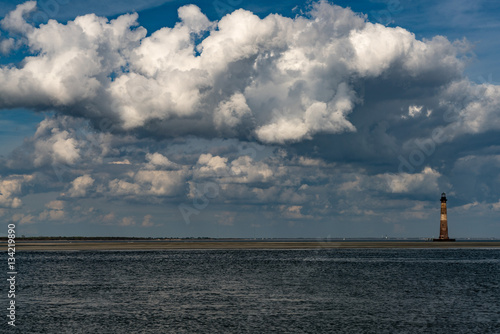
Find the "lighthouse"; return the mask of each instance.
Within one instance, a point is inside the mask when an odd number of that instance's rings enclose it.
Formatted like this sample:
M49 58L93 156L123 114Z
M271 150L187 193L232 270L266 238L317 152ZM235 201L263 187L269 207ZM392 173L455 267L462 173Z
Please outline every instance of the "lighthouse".
M439 239L434 239L434 241L455 241L455 239L450 239L448 235L448 231L447 210L447 201L446 194L442 192L441 199L441 205L440 226L440 232Z

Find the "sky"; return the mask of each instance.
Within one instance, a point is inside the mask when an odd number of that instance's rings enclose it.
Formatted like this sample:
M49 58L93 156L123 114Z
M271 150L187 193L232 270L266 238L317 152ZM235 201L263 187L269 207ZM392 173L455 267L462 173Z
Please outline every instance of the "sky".
M500 4L495 1L429 1L385 0L328 2L215 0L211 1L79 1L55 0L19 2L1 0L0 13L0 221L16 224L18 236L122 236L155 237L345 238L368 237L426 238L439 236L440 193L447 193L450 238L500 238L500 37Z

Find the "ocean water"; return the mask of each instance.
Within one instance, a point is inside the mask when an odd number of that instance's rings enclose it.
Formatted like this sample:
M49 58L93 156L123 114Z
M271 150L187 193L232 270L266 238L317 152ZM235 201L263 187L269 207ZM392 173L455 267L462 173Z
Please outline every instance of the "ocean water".
M2 324L8 333L295 333L500 333L500 250L490 249L340 249L336 250L222 250L23 252L16 254L18 267L16 330ZM3 292L2 305L7 303Z

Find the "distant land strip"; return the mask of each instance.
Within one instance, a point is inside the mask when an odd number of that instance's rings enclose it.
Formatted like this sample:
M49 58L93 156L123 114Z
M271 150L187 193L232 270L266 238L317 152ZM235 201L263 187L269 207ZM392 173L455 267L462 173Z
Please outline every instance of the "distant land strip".
M422 241L418 242L408 241L215 241L140 241L102 241L98 242L86 241L79 241L75 242L65 241L56 242L44 241L46 242L30 241L16 242L16 251L49 251L102 250L185 250L194 249L192 250L228 249L333 249L390 248L500 248L500 241L474 241L442 242ZM7 243L1 242L6 249Z

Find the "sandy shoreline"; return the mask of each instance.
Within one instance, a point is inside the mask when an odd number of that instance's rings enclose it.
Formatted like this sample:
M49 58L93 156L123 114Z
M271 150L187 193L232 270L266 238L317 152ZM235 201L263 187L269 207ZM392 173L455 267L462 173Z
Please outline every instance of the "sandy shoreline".
M202 241L196 242L163 241L159 242L135 241L118 241L108 242L104 241L96 242L67 242L16 242L16 251L37 251L92 250L148 250L203 249L319 249L333 249L337 248L344 249L377 248L500 248L500 241L459 242L415 242L393 241L389 242L383 241L329 242L322 242L306 241L302 242L272 241L265 242L259 241L228 241L206 242ZM5 250L7 248L7 244L3 242Z

